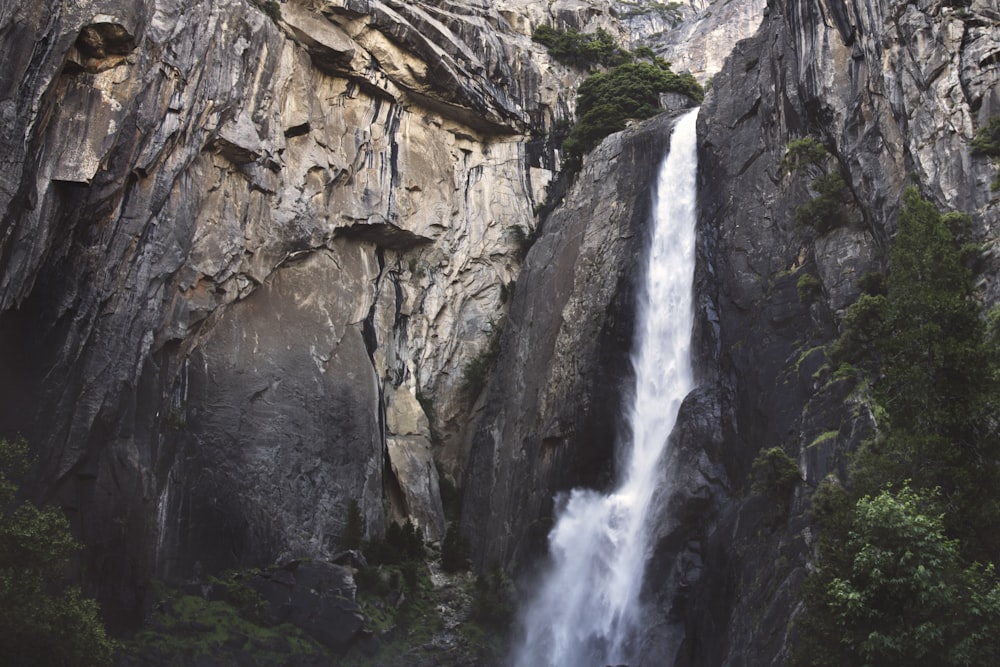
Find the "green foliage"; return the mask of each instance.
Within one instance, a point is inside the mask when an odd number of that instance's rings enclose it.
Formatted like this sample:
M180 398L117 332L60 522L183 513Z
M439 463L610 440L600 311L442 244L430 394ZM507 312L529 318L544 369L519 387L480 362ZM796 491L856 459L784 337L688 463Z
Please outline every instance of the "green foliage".
M887 281L888 302L884 334L879 339L884 379L878 384L877 397L890 411L891 427L926 433L938 432L950 438L969 440L972 435L965 432L978 419L972 414L980 400L976 398L987 385L983 325L976 300L972 273L963 265L958 244L946 221L931 203L921 198L914 187L904 193L904 205L890 258L890 271Z
M789 141L786 147L786 153L781 162L782 170L792 171L808 165L820 164L830 155L826 148L816 139L812 135Z
M571 28L565 31L559 30L547 25L540 25L533 31L532 40L547 47L549 54L559 61L576 66L589 67L593 65L613 66L628 62L633 58L629 53L619 47L612 36L602 28L593 33L581 33Z
M810 612L799 628L806 640L798 646L794 665L876 665L887 667L982 665L996 664L1000 657L1000 588L993 569L962 565L959 544L946 536L935 497L903 488L897 491L885 490L874 496L863 496L846 515L843 502L828 503L826 511L837 514L846 537L835 559L826 557L821 575L810 580L806 593Z
M880 438L867 444L857 458L857 481L867 493L876 491L880 482L910 480L919 489L940 488L949 510L946 518L949 529L967 538L967 547L993 557L1000 545L1000 503L993 493L984 496L981 489L996 488L1000 481L996 462L1000 451L995 415L1000 404L996 349L989 339L975 294L974 275L963 262L961 246L952 231L953 223L912 188L905 192L898 233L893 243L882 322L874 345L881 376L874 388L874 399L885 409Z
M991 117L987 124L978 131L972 142L972 153L975 154L988 156L996 163L1000 162L1000 115ZM993 190L1000 190L1000 163L997 166L997 174L991 186Z
M440 609L443 601L430 580L430 573L426 566L414 563L411 567L385 566L369 568L382 584L375 587L358 585L357 602L366 618L365 628L378 638L377 647L356 646L333 663L342 667L399 667L416 664L433 664L433 651L430 656L423 656L424 649L433 642L435 633L441 631L444 625ZM421 659L414 659L417 653L421 654Z
M351 499L348 505L348 508L345 526L341 541L341 546L345 549L360 549L363 543L365 527L364 522L359 503L356 499Z
M371 564L389 564L400 565L412 561L422 561L426 556L423 531L408 519L402 526L393 520L387 529L384 539L374 539L368 542L364 549L365 555Z
M795 213L795 220L800 225L813 228L818 233L822 235L837 227L847 224L853 220L853 215L848 203L852 200L852 196L842 176L837 172L832 172L821 177L812 184L812 189L816 194L809 202L796 208Z
M577 103L577 122L563 146L568 166L572 168L578 165L581 158L609 134L624 129L627 120L648 118L660 112L659 95L664 92L675 92L683 94L698 102L703 99L703 91L692 75L674 73L666 61L657 58L652 62L642 62L619 65L608 71L594 74L585 79L578 90Z
M514 592L512 583L506 575L498 568L494 568L489 575L477 575L475 597L473 601L473 619L482 625L500 630L504 630L509 627L514 613Z
M863 294L873 296L886 294L886 277L883 273L875 272L870 272L862 275L857 281L857 287Z
M752 464L751 475L751 489L753 493L764 495L773 500L780 503L786 502L791 492L801 479L798 467L794 460L780 447L772 447L760 451Z
M109 665L116 646L107 636L99 617L99 608L94 600L83 597L79 589L65 586L62 577L70 559L81 547L70 535L68 520L56 509L42 509L29 502L15 502L18 488L17 479L28 470L27 445L22 439L11 442L0 440L0 663L29 667L55 665L80 666Z
M755 56L748 59L744 64L744 71L748 73L758 65L759 61L758 57Z
M212 601L160 587L161 597L154 609L150 623L124 645L124 652L132 657L134 664L194 665L203 663L236 667L247 663L247 657L252 655L253 665L278 667L285 664L319 663L326 650L296 626L285 624L272 627L262 624L257 611L262 603L258 595L240 581L240 575L232 573L225 582L215 582L226 587L228 593L240 596L234 602ZM247 604L251 593L256 596L255 603Z
M810 303L816 300L822 293L822 282L815 276L809 273L802 273L798 279L796 285L797 290L800 301L806 303Z
M980 154L995 158L1000 158L1000 114L990 118L986 125L979 129L971 144L973 154Z
M882 337L884 313L886 306L886 298L882 295L862 294L856 302L849 307L842 322L840 335L830 348L830 356L834 365L846 364L859 365L873 364L877 358L876 345Z
M965 216L943 215L912 187L904 193L898 231L892 244L888 277L850 307L831 356L863 364L874 378L872 407L878 422L878 436L865 443L852 461L850 491L825 482L813 498L814 515L821 530L817 572L808 578L804 590L807 612L800 621L796 665L994 665L1000 657L1000 587L991 562L1000 551L1000 467L1000 443L995 416L1000 406L1000 361L993 317L981 318L972 273L962 255L969 224Z

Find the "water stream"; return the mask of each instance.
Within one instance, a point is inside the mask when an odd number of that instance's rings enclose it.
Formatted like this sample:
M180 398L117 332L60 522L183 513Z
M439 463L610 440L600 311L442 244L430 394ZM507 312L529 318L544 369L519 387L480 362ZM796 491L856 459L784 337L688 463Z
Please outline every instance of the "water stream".
M627 442L618 443L622 464L616 489L608 494L582 489L573 490L563 504L549 538L551 568L522 612L524 639L513 655L516 667L599 667L629 663L641 620L639 598L649 547L648 515L652 498L670 496L658 487L667 482L660 465L683 398L693 389L690 349L693 320L693 281L695 258L696 179L697 165L696 136L696 109L678 119L671 134L670 151L660 168L655 196L652 241L637 310L639 320L632 359L635 383L625 410L631 431Z

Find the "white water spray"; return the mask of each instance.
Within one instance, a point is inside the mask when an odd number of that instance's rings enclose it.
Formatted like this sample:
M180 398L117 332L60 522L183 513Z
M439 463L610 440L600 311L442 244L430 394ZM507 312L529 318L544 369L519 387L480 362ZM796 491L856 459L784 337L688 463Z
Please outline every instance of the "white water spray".
M690 348L693 319L693 279L695 259L696 178L697 164L696 137L696 109L677 120L672 133L670 151L658 174L653 235L644 284L638 305L639 320L632 363L636 384L627 413L631 429L631 442L620 443L629 449L620 458L625 464L616 490L609 495L579 489L572 491L549 537L552 568L523 613L525 639L513 656L516 667L602 667L630 662L631 645L639 625L639 598L648 550L647 515L652 497L664 480L660 464L683 398L693 389Z

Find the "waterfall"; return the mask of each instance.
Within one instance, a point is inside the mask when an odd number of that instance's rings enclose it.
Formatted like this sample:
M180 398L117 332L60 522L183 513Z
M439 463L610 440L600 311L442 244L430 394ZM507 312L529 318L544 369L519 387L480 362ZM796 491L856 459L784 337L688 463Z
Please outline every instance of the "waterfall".
M523 611L524 639L513 655L516 667L602 667L630 662L630 643L639 627L639 598L648 550L647 514L654 494L670 496L660 463L683 400L693 387L690 348L693 319L693 279L695 258L696 178L696 108L679 119L672 130L670 150L658 173L651 247L637 309L639 319L632 359L635 383L626 411L631 433L618 457L623 463L616 490L607 495L590 490L574 489L564 503L549 538L551 568Z

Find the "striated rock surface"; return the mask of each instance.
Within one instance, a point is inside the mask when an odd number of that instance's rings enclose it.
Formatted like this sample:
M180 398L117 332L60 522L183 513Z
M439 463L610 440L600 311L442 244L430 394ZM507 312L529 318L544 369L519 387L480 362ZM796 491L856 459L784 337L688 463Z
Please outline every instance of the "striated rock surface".
M359 501L369 534L380 534L387 516L414 519L433 540L445 530L436 471L459 480L465 462L471 402L461 370L485 348L521 262L521 243L557 169L557 156L537 137L572 112L579 73L551 61L529 33L541 21L587 29L616 25L606 2L385 2L373 0L280 3L276 21L245 0L211 2L86 0L0 6L0 160L0 434L24 433L39 456L37 495L62 503L88 548L81 570L118 625L135 622L148 577L186 577L191 571L267 563L284 556L328 556L338 545L349 501Z
M608 30L635 45L646 40L676 67L714 82L701 114L701 237L699 249L698 390L685 402L670 468L677 485L662 501L645 593L649 622L640 664L674 653L678 667L782 664L798 589L810 562L809 492L826 474L843 472L844 456L874 428L862 394L828 368L824 350L858 291L856 277L882 268L903 187L911 181L943 208L968 211L987 250L981 287L987 304L998 300L994 166L968 149L975 130L1000 112L1000 17L993 1L792 0L662 3L591 1L288 0L275 21L247 0L194 3L177 0L0 3L0 434L22 432L39 455L33 493L64 506L88 548L78 570L120 629L139 620L147 581L300 557L326 558L338 550L350 500L358 500L369 536L381 533L387 520L413 519L434 540L445 532L438 475L467 484L463 524L478 565L529 569L547 534L555 493L575 486L608 484L632 333L631 294L645 233L653 173L666 148L670 119L665 116L632 127L598 147L539 231L536 216L558 172L558 156L546 135L572 116L580 72L554 62L529 38L536 25ZM804 481L788 500L749 495L748 472L758 450L774 445L797 457ZM826 173L840 173L857 220L821 232L795 223L795 213ZM789 171L782 163L789 140L809 135L833 155L823 167ZM480 393L463 370L488 353L499 330L499 360ZM522 260L526 237L539 239Z
M857 277L884 268L886 240L893 234L902 188L913 181L943 209L970 212L979 236L990 244L998 226L998 197L989 187L990 167L968 152L976 128L997 112L1000 67L983 53L997 53L1000 17L989 3L973 2L963 11L938 2L799 3L771 0L766 19L754 37L739 44L715 80L700 116L704 183L700 193L706 273L711 276L702 293L718 317L718 346L700 365L713 371L722 424L721 458L729 485L714 501L717 513L699 547L701 578L682 596L684 633L677 665L782 665L787 659L799 587L810 565L812 538L807 512L811 491L827 474L845 474L845 455L870 434L874 424L862 391L829 368L824 349L834 338L842 311L858 297ZM827 172L840 172L848 185L847 204L858 216L822 233L794 222L795 210L815 195L812 187L823 172L809 168L789 172L781 162L789 140L806 136L817 138L835 157ZM759 449L778 445L798 460L803 482L788 499L770 499L748 493L750 464ZM986 266L983 287L987 302L995 301L995 266ZM817 293L801 295L797 283L808 274L821 285Z
M529 252L501 338L497 369L489 385L484 411L477 425L465 481L466 490L462 521L464 530L473 536L473 559L482 566L523 564L527 556L539 553L551 524L553 494L578 485L601 486L612 482L614 445L629 368L628 357L632 342L635 283L647 234L656 169L668 146L671 117L663 115L607 138L588 158L562 205L547 219L541 236Z

